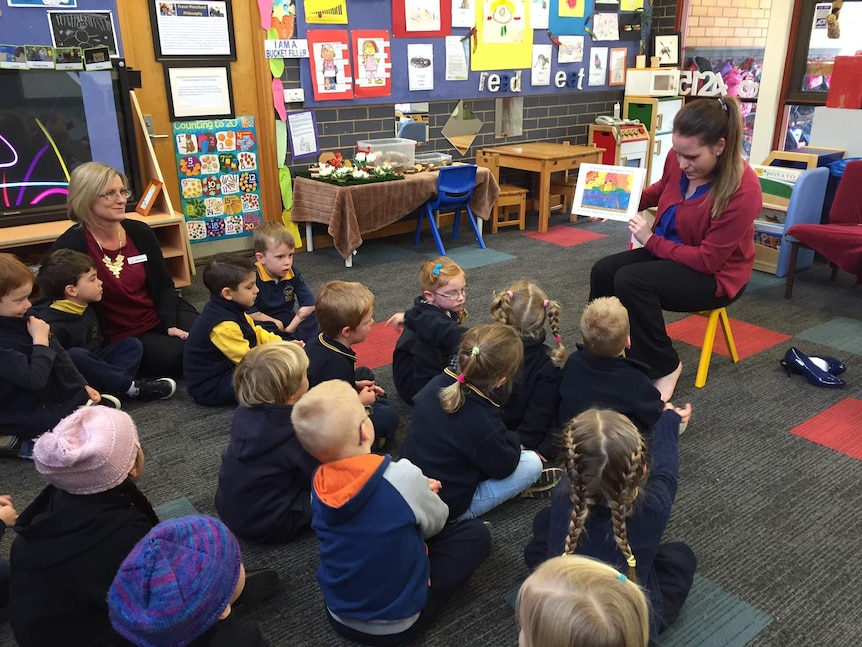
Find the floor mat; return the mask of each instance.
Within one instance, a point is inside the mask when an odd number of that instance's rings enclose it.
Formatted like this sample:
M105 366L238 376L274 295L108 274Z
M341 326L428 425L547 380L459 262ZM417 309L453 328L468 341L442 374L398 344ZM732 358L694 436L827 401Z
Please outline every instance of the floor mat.
M394 347L400 335L400 331L382 321L374 324L365 341L351 347L357 356L356 367L365 366L372 370L392 363Z
M860 425L859 421L862 420L862 401L852 398L846 398L791 430L792 434L805 438L813 442L830 448L857 459L862 460L862 436L859 432Z
M827 322L801 332L797 336L802 339L859 355L862 355L862 321L844 317L837 317Z
M790 339L789 335L774 331L731 318L730 325L740 360L747 358L766 349L782 343ZM670 337L702 349L707 323L707 316L693 315L667 325L667 332ZM720 322L716 332L713 352L729 357L729 356Z
M199 514L189 499L185 497L181 497L154 507L156 514L161 521L184 516Z
M395 261L410 259L418 261L422 260L422 256L414 251L398 246L378 241L367 241L360 246L353 257L353 265L359 267L367 267ZM334 247L323 250L325 254L340 262L344 261Z
M531 232L524 235L533 239L557 245L563 247L570 247L597 239L606 238L606 235L568 225L563 225L549 228L547 232L542 233L536 232Z
M477 246L470 247L462 247L446 248L447 256L464 269L471 269L511 260L517 257L490 249L482 249ZM429 258L435 258L440 255L435 253L426 255Z

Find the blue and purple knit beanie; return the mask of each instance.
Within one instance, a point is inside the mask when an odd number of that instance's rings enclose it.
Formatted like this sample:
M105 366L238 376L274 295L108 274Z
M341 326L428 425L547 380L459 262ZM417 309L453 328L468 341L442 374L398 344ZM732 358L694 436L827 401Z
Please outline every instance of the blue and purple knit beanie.
M241 555L236 539L223 523L214 518L200 515L177 518L160 523L139 541L120 566L108 593L109 616L114 629L125 638L140 647L183 647L204 633L216 623L230 601L240 577Z

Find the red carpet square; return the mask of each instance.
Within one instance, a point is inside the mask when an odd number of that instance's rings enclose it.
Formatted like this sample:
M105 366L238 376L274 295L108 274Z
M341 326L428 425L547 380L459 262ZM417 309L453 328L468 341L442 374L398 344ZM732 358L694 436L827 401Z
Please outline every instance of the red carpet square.
M393 350L401 332L394 327L385 325L385 321L374 323L368 336L365 341L352 347L357 356L357 367L366 366L372 370L392 363Z
M730 326L739 356L741 360L788 340L791 336L730 318ZM668 335L672 338L686 343L702 349L707 323L707 317L698 315L692 315L667 326ZM720 322L719 322L714 343L713 352L729 357L728 352Z
M538 240L554 244L563 247L570 247L590 241L607 237L606 235L566 225L557 226L549 228L547 232L543 233L535 232L526 233L525 236Z
M852 398L846 398L791 430L791 433L823 446L828 447L856 459L862 459L862 436L859 432L859 421L862 417L862 401Z

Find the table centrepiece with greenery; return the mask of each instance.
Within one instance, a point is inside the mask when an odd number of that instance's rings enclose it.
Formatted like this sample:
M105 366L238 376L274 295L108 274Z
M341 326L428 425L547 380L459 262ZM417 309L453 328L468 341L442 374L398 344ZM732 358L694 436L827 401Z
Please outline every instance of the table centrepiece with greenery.
M354 185L403 179L403 175L397 172L389 165L374 166L375 157L373 153L358 152L352 160L344 160L340 153L328 154L321 154L318 165L312 167L307 171L296 173L301 177L306 177L320 181L342 185Z

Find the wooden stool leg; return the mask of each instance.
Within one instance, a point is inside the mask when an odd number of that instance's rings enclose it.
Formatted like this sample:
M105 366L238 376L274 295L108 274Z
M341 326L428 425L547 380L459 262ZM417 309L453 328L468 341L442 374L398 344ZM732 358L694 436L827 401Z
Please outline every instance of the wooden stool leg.
M726 343L732 362L735 363L739 362L739 357L731 329L728 314L727 316L726 308L721 308L719 311L719 315Z
M706 383L715 337L717 330L719 315L719 310L714 310L709 313L704 341L697 372L695 384L696 388L702 388Z
M519 230L523 231L525 228L526 199L526 194L522 193L520 196L519 209Z
M494 205L492 208L492 212L491 233L494 234L498 233L499 222L500 212L501 207Z

